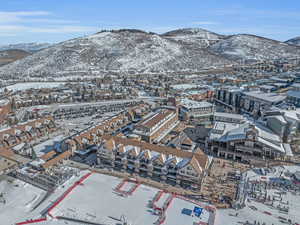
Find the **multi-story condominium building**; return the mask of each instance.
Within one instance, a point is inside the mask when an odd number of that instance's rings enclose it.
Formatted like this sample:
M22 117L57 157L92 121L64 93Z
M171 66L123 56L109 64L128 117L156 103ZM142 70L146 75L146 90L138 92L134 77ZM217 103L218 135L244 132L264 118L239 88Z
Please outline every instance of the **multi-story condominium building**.
M230 89L224 88L217 91L216 97L216 101L231 108L234 111L239 112L241 111L250 113L254 115L259 115L262 113L263 109L277 105L283 102L286 98L286 96L275 93L267 93L259 91L243 91L240 89Z
M142 140L143 140L150 143L154 142L158 142L170 132L178 123L178 114L176 110L168 109L161 109L157 111L150 113L140 122L139 122L135 128L134 133L140 136Z
M130 173L134 173L141 176L146 177L159 181L163 181L173 185L179 185L185 188L197 190L200 188L204 172L208 166L208 158L200 149L194 153L185 151L178 149L148 143L119 137L107 137L98 150L98 164L110 168L121 171L126 171Z
M299 131L300 127L300 112L297 108L296 110L285 110L269 111L267 115L265 117L267 127L269 128L275 133L281 137L284 141L289 142L293 140L293 139L296 135L297 131Z
M209 135L208 143L209 151L217 156L235 160L249 163L253 160L271 159L282 158L292 156L292 153L289 145L283 143L280 137L271 131L264 127L260 126L253 125L248 122L241 124L237 124L220 122L216 122L214 126Z
M292 90L291 90L287 92L287 102L296 106L297 107L299 107L300 105L300 91Z
M239 111L241 96L241 89L232 87L227 87L229 88L223 88L216 91L215 100L220 103L224 104L229 107L234 111L238 112Z
M285 100L286 96L280 95L276 93L266 93L258 91L252 91L248 92L243 92L242 95L242 104L240 105L243 111L251 112L253 114L259 114L262 108L270 107L281 103Z
M214 105L210 103L205 101L201 101L201 102L188 99L183 99L181 100L180 109L180 115L183 120L187 121L187 120L199 123L200 122L204 122L211 121L214 111Z

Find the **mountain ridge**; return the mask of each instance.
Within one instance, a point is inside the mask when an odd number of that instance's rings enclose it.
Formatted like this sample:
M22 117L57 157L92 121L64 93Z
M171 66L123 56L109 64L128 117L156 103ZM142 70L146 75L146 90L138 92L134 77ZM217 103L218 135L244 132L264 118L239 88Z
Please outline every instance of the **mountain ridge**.
M50 47L53 44L47 43L41 43L35 42L32 42L28 43L22 43L12 44L4 45L0 45L0 51L9 50L17 50L15 49L22 50L28 52L33 53L46 48Z
M293 38L286 41L285 42L285 43L293 45L300 46L300 36Z
M233 65L238 63L242 60L249 62L253 62L263 60L272 60L282 58L300 57L300 48L278 41L254 35L247 34L229 35L222 35L202 29L188 28L183 28L161 34L134 29L103 30L91 35L65 41L36 52L29 56L0 68L0 75L20 76L29 74L32 76L61 76L73 74L81 74L122 73L126 74L182 72L186 71L193 72L199 71L205 68L214 68Z

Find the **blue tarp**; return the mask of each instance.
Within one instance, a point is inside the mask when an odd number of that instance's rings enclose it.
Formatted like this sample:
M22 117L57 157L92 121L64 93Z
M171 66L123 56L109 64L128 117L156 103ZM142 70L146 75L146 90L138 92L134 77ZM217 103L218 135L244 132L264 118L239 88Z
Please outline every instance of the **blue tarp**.
M184 208L185 209L182 209L181 213L186 215L191 216L192 212L192 210Z
M194 210L194 214L198 217L202 214L203 208L197 207L195 205Z

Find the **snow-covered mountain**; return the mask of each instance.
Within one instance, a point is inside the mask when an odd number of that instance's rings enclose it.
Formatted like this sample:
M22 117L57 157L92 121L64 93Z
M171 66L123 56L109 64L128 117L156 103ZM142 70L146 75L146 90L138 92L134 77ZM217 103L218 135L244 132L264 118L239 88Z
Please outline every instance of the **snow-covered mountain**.
M105 72L114 73L132 73L136 74L147 73L184 72L200 71L204 68L208 68L234 64L244 60L248 61L265 60L300 56L300 48L292 45L281 42L252 35L246 35L242 34L238 35L226 36L221 35L201 29L182 29L169 32L161 35L153 33L149 33L139 30L124 29L120 30L102 31L93 35L70 40L56 44L0 68L0 75L15 76L22 76L26 75L37 76L50 76L81 75L100 74Z
M0 51L0 66L2 66L15 61L19 59L21 59L29 55L30 55L30 53L22 50L3 50L5 51Z
M47 48L51 46L51 44L47 43L17 43L19 44L2 45L0 45L0 51L16 49L22 50L24 51L33 53L43 49Z
M203 48L207 47L226 37L224 35L220 35L213 32L211 32L207 30L199 28L186 28L184 29L180 29L168 32L163 34L162 36L168 39L174 40L184 44L194 45L195 46Z
M300 46L300 36L295 38L294 38L287 41L284 43L295 45Z
M7 74L7 70L11 74L20 75L24 74L37 75L49 75L74 74L80 72L88 74L92 71L110 71L118 73L124 72L142 73L176 71L197 71L204 67L213 66L218 66L226 64L232 64L233 62L222 57L211 53L205 49L182 44L159 35L137 30L117 30L115 31L104 31L90 36L74 39L57 44L36 53L21 60L19 60L0 69L0 74Z
M292 58L300 56L300 47L294 46L281 42L257 36L253 35L244 34L240 34L236 35L229 36L218 42L209 47L211 51L228 59L235 60L257 61L258 60L270 60L282 58Z

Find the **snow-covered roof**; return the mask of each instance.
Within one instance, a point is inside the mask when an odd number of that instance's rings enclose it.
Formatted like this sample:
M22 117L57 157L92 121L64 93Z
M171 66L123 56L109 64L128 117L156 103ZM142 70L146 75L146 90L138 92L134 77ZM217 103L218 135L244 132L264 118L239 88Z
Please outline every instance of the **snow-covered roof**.
M286 98L286 96L275 94L277 93L266 93L259 91L252 91L248 92L243 92L244 95L252 97L260 100L269 102L274 103L280 102Z
M216 112L215 111L214 116L223 117L225 117L235 119L241 120L245 117L241 116L243 115L231 113L220 112Z
M210 103L205 101L201 101L201 102L188 99L185 98L181 100L181 105L188 109L194 109L198 108L211 107L214 105Z
M278 145L271 142L267 140L260 137L259 136L257 140L267 146L271 147L271 148L276 150L282 153L285 153L285 150L282 144L280 144Z
M179 90L183 90L197 88L199 87L199 85L193 84L179 84L175 85L170 86L174 89Z
M9 100L5 99L0 99L0 106L1 106L5 105L9 103Z

